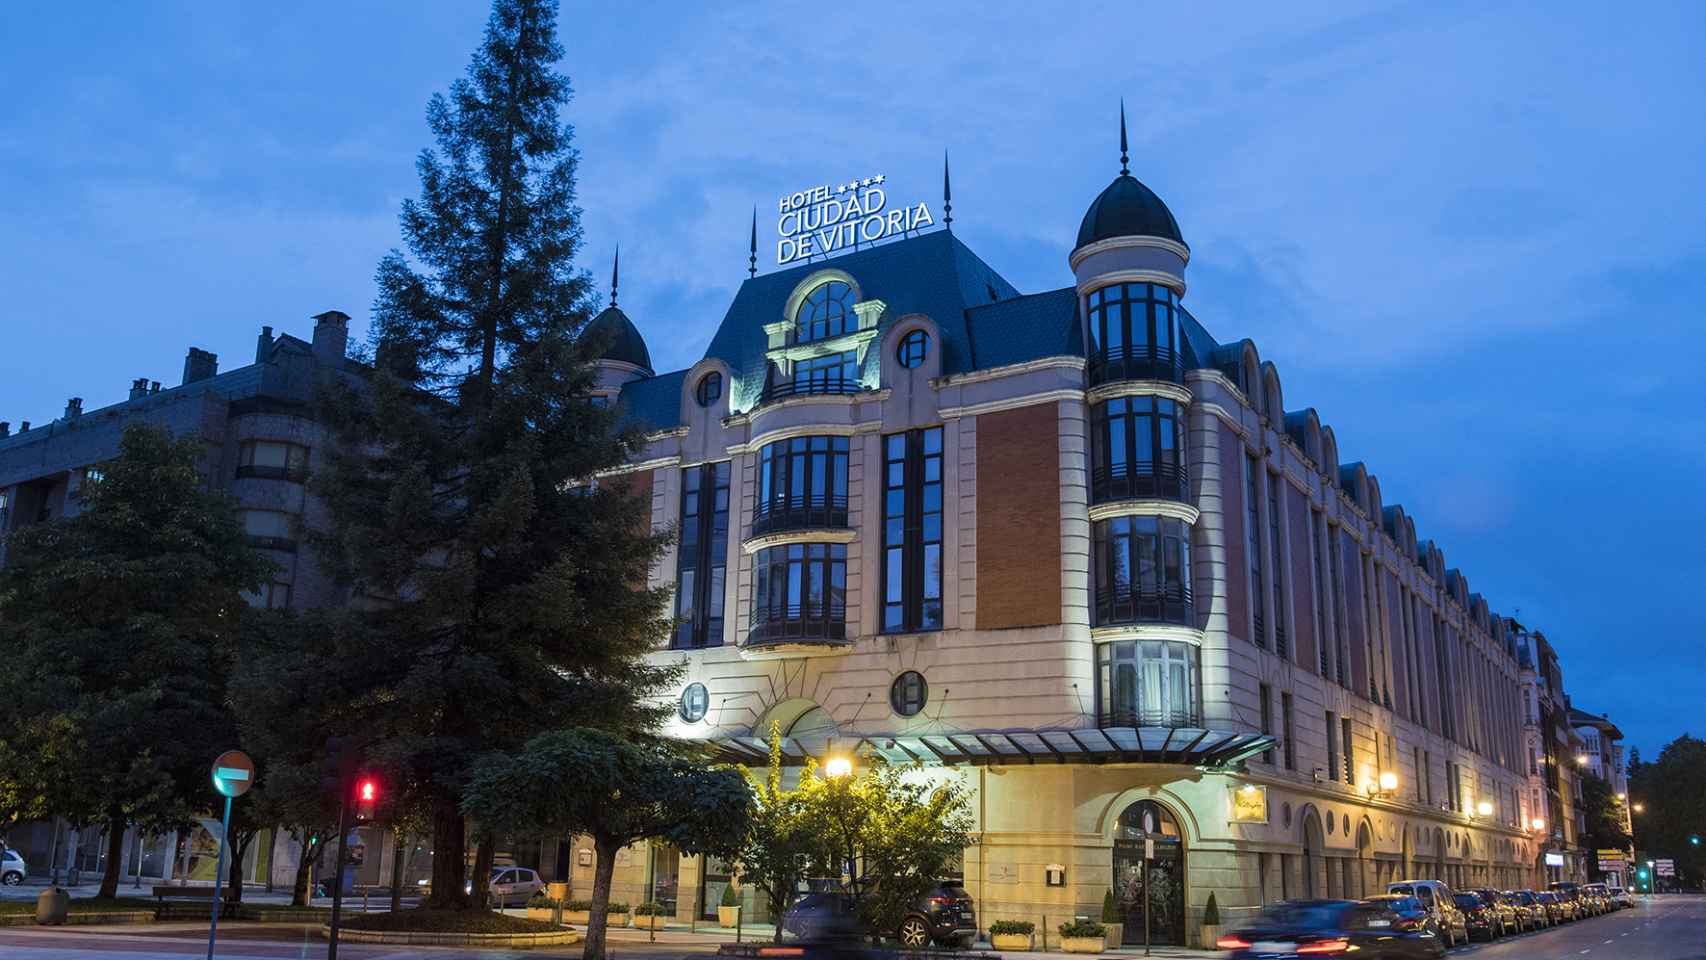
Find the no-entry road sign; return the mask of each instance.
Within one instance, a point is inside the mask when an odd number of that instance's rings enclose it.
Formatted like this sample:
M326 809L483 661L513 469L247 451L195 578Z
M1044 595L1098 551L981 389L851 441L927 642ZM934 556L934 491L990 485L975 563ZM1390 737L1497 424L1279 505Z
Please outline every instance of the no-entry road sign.
M242 751L232 750L223 753L215 760L211 773L211 778L216 790L224 797L233 798L241 796L251 788L255 779L255 769L253 761Z

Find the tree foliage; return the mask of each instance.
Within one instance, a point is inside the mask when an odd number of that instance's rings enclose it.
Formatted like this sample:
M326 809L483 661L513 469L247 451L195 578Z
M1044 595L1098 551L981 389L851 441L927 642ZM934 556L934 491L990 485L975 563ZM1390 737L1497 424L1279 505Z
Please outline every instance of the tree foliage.
M1634 824L1637 844L1643 858L1674 859L1678 884L1697 888L1706 878L1706 740L1684 734L1664 746L1655 760L1641 763L1638 769L1632 769L1630 778L1631 802L1641 802L1644 811L1635 815ZM1704 844L1695 846L1689 839L1700 836Z
M771 727L768 762L762 778L745 771L755 801L749 829L741 835L736 846L720 855L738 864L742 882L753 885L764 895L777 942L781 942L784 915L804 880L811 875L814 865L829 860L822 836L813 829L804 797L799 790L785 788L779 728ZM807 775L815 771L815 765L808 761Z
M1582 803L1585 830L1579 842L1583 848L1592 851L1603 849L1627 850L1632 839L1624 826L1623 802L1618 800L1610 784L1586 769L1582 773ZM1597 865L1597 857L1592 862Z
M487 829L500 828L538 835L586 835L592 837L597 859L584 952L586 960L602 960L605 954L605 922L616 854L621 848L643 840L662 840L689 854L729 850L747 831L752 799L744 778L734 769L710 767L658 740L631 740L594 729L562 729L538 735L517 752L491 754L473 768L462 809Z
M211 801L207 765L236 739L225 682L247 607L242 595L262 583L271 566L248 546L231 500L203 483L203 445L194 438L175 439L161 428L133 422L122 434L118 456L82 486L70 516L17 530L6 538L7 561L0 574L0 729L33 785L10 803L18 812L58 814L79 825L104 824L111 838L101 895L115 895L126 824L155 829L178 826Z
M581 242L571 130L557 115L569 96L568 80L552 66L562 55L552 0L497 0L465 78L431 101L426 115L437 144L417 159L422 192L403 206L401 225L408 252L394 251L379 265L373 344L375 370L361 389L332 386L321 404L340 441L312 483L331 513L331 527L312 537L330 566L356 593L371 641L374 754L420 789L433 811L433 898L435 905L465 906L462 794L470 763L491 749L512 750L536 732L565 725L647 729L667 712L649 696L674 673L644 659L669 629L668 591L643 588L665 539L646 534L647 505L611 486L572 485L626 461L635 439L617 429L614 412L590 403L592 347L577 338L591 310L589 279L572 264ZM482 895L486 871L475 869L475 897Z

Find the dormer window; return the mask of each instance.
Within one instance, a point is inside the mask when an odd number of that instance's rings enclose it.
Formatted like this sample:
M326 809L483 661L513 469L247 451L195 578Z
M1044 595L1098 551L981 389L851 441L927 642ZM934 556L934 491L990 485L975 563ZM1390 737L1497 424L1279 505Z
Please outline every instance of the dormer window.
M858 330L858 318L853 309L854 298L851 286L840 280L831 280L816 287L804 298L797 314L797 343L807 343L839 336Z

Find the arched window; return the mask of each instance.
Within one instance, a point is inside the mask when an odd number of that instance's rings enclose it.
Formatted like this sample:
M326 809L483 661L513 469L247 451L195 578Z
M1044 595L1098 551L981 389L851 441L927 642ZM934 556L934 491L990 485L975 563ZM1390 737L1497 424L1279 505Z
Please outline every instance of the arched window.
M1091 342L1090 380L1092 384L1117 380L1156 379L1178 382L1182 375L1180 337L1175 295L1170 288L1159 284L1133 283L1111 285L1089 293L1086 306Z
M702 407L708 407L720 399L722 392L722 377L719 372L713 371L704 375L698 382L695 393L697 404Z
M816 287L804 298L796 316L798 342L805 343L843 335L857 330L857 318L852 308L854 300L852 288L846 282L831 280Z
M922 674L916 671L906 671L897 676L891 685L891 706L897 714L907 717L915 716L922 711L927 701L928 693L928 685Z
M927 357L929 345L929 336L923 329L914 329L905 334L897 347L897 360L903 368L911 369L920 366Z

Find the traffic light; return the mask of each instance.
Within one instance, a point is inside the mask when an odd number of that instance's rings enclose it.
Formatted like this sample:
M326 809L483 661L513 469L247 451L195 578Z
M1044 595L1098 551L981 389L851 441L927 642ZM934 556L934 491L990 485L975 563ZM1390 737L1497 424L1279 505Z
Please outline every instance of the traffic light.
M371 822L374 818L374 814L380 791L377 779L370 775L364 775L359 778L355 787L354 819L358 822Z
M1698 835L1690 835L1690 841L1691 845L1699 846L1700 842L1700 839Z

